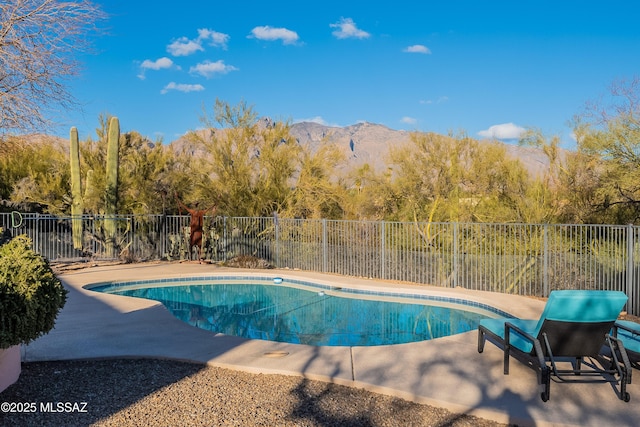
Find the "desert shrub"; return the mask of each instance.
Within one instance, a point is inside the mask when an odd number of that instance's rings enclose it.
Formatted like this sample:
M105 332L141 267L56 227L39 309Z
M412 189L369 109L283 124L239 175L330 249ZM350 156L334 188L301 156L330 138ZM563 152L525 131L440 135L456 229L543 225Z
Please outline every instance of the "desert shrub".
M273 268L268 261L251 255L238 255L227 261L224 265L228 267L242 268L255 269L268 269Z
M19 235L0 246L0 348L5 348L23 343L28 343L44 334L48 333L53 327L58 313L65 303L67 293L60 281L54 274L47 260L32 249L30 239L24 235Z

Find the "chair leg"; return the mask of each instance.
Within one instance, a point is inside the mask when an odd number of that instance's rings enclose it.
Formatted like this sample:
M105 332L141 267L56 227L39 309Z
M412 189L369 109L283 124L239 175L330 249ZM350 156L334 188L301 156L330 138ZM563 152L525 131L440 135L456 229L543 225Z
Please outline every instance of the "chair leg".
M510 346L509 344L505 342L503 356L503 372L506 376L507 375L509 374L509 370L510 350Z
M543 390L541 394L541 398L543 402L549 401L550 395L551 371L549 367L545 365L541 366L540 381L543 386Z
M629 402L631 397L629 391L628 393L626 389L627 383L631 383L630 382L627 377L629 374L626 369L623 369L623 374L621 375L620 382L620 391L619 398L625 402Z
M483 330L479 327L478 332L478 342L477 347L478 353L483 353L484 348L486 340L485 334Z
M627 384L631 384L631 377L632 371L630 361L621 341L616 337L610 335L606 337L611 353L611 363L618 371L620 387L619 398L626 402L630 402L630 394L626 389Z
M509 367L510 345L510 328L505 324L504 342L503 365L503 373L506 375L510 374L509 373Z

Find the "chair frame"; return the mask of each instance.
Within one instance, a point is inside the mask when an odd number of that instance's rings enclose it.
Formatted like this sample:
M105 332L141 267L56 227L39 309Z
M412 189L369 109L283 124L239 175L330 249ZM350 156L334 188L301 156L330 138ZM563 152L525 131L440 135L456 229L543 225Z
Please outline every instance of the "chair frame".
M624 344L624 338L618 338L618 330L621 329L630 333L634 338L640 336L640 323L637 328L636 328L617 322L615 322L612 333L612 336L620 340ZM625 347L625 350L631 362L631 366L637 368L635 369L640 369L640 352L634 351L629 349ZM611 351L615 348L610 347ZM611 352L614 353L614 351Z
M564 322L545 320L537 338L507 320L505 324L504 339L480 324L478 331L478 352L482 353L487 339L503 350L504 375L509 375L510 355L537 372L538 384L544 386L540 396L543 402L549 401L551 378L555 377L561 382L607 382L620 384L618 397L626 403L631 399L625 387L631 383L631 365L623 344L616 336L609 334L615 322L587 323ZM512 332L534 345L531 352L527 353L510 344ZM602 346L605 342L613 350L610 360L600 357ZM573 369L559 369L558 364L562 362L570 362ZM596 332L604 338L601 343L594 342L592 338ZM571 339L567 341L566 331L570 331ZM599 365L593 363L591 359L596 359ZM594 376L601 377L594 380ZM586 358L591 360L587 363Z

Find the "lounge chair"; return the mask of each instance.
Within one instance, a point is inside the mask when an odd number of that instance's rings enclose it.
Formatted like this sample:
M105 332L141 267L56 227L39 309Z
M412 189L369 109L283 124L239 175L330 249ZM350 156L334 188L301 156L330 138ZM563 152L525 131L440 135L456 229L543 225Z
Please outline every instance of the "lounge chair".
M630 398L625 386L631 382L631 369L629 360L624 347L619 340L610 334L616 320L627 301L627 297L622 291L561 290L551 292L541 317L537 320L528 320L504 318L481 320L478 332L478 352L483 353L485 341L489 340L504 351L504 375L509 374L509 360L511 355L538 373L538 384L543 385L541 399L546 402L550 396L550 383L552 375L562 382L573 382L582 381L589 382L604 381L619 383L619 399L629 402ZM605 343L615 350L609 361L599 356ZM559 369L560 362L565 366L568 361L573 369Z
M640 324L631 321L623 320L619 320L615 322L613 335L620 339L627 353L631 360L633 366L640 369Z

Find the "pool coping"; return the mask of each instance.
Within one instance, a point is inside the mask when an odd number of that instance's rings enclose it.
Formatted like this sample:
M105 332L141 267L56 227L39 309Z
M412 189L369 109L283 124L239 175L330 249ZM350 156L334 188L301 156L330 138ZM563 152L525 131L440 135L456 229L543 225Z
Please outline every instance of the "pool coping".
M30 361L133 357L152 357L190 361L255 373L294 375L358 387L414 401L443 407L459 413L468 413L501 422L523 425L633 425L640 414L640 406L619 401L610 385L552 384L551 401L544 403L539 399L534 372L517 363L512 363L510 376L502 374L502 352L489 344L482 355L477 353L477 335L474 331L424 342L373 347L318 347L230 337L198 329L176 319L159 303L137 298L97 293L84 288L87 284L107 281L156 278L170 275L183 277L204 274L227 275L277 275L324 283L348 281L350 286L365 289L391 289L395 292L426 292L444 296L475 300L524 318L538 318L545 303L536 299L456 288L443 288L290 270L243 270L222 268L216 265L174 262L93 267L61 275L61 279L70 292L67 304L60 314L53 331L23 348L23 361ZM632 384L627 387L633 399L640 399L640 386Z

